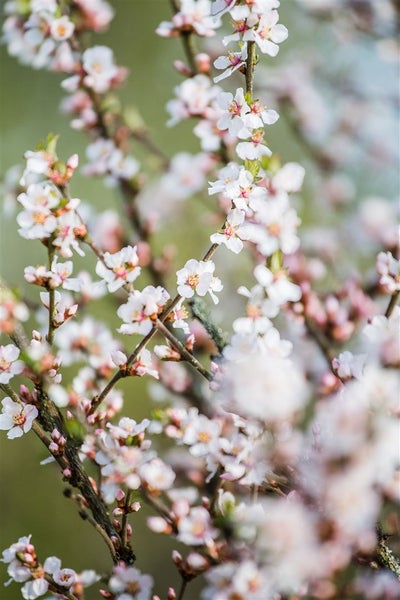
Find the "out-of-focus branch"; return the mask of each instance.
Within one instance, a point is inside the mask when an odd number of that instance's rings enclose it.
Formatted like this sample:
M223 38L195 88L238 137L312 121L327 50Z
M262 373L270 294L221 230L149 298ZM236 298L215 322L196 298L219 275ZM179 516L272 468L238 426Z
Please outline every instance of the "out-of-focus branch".
M389 318L400 299L400 291L397 291L392 295L385 313L385 317Z

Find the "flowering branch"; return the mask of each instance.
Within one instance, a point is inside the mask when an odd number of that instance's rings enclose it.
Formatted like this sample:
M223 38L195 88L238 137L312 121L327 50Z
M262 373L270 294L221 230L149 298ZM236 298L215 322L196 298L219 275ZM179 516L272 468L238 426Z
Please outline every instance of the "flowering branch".
M33 0L27 6L7 1L4 37L10 51L26 64L66 73L62 86L68 93L62 108L74 117L71 125L90 134L85 175L104 177L107 184L118 188L138 245L128 245L123 226L114 210L95 216L71 196L69 183L79 161L75 153L65 163L56 156L56 135L25 154L26 167L18 179L18 234L47 246L47 264L25 267L24 280L40 288L40 302L29 304L0 286L0 330L13 342L0 346L1 427L11 441L33 430L57 464L68 487L63 493L77 505L79 515L94 527L109 549L113 571L102 578L101 596L114 600L150 599L153 578L136 570L133 548L141 546L128 515L141 509L137 496L150 505L149 529L187 546L185 557L175 550L172 559L182 581L177 591L169 585L167 598L183 600L190 581L202 574L204 598L318 597L322 594L398 596L399 564L376 523L383 514L385 531L392 527L398 467L396 394L397 388L400 261L395 256L394 216L390 208L369 209L346 220L352 233L371 238L377 275L371 285L361 284L366 275L340 278L341 239L307 229L308 196L321 198L317 216L326 212L325 196L340 204L350 193L345 179L334 180L340 158L334 144L335 124L328 122L329 144L319 137L324 122L309 80L305 56L292 70L281 65L269 70L268 91L272 105L289 106L295 134L306 138L305 148L325 178L304 199L305 228L300 231L299 200L305 169L295 162L284 163L264 142L265 129L278 121L279 113L256 97L255 74L261 56L276 57L289 32L279 21L279 0L170 0L173 16L156 28L159 36L182 38L187 64L174 63L183 78L167 105L168 127L190 119L202 151L168 157L151 139L146 128L131 126L110 94L127 76L107 46L84 46L87 32L103 30L114 12L105 0ZM224 223L210 234L210 245L200 261L191 257L176 271L176 293L171 299L164 284L174 262L167 246L156 259L151 246L158 214L153 202L160 198L168 214L205 189L218 201L207 201L208 224ZM84 588L100 580L98 574L63 569L57 556L39 562L29 535L2 552L10 579L22 584L22 595L32 600L51 592L71 600L82 600ZM158 403L142 422L122 415L123 395L116 382L125 377L150 377L156 380L150 391ZM117 334L142 336L129 348L89 311L92 302L108 293L120 321ZM160 178L147 174L127 149L136 140L159 159ZM216 36L226 16L233 30L222 34L223 55L215 57L195 49L195 39ZM222 302L223 323L230 319L228 308L242 306L226 339L203 301ZM82 256L84 244L96 255L95 279L85 270L73 276L75 254ZM223 282L223 264L211 260L221 244L234 256L248 253L226 269L233 282ZM362 118L346 108L339 132L361 127ZM243 86L224 91L225 80L242 75ZM27 337L20 323L36 318L37 328ZM153 285L137 285L145 267ZM207 369L196 357L218 355ZM360 262L366 263L368 244L361 243ZM384 313L377 294L386 294L389 304ZM16 377L24 382L16 393L11 382ZM156 335L165 339L166 345L151 345ZM315 344L327 362L315 360ZM323 289L336 276L337 286ZM239 285L236 301L230 287Z

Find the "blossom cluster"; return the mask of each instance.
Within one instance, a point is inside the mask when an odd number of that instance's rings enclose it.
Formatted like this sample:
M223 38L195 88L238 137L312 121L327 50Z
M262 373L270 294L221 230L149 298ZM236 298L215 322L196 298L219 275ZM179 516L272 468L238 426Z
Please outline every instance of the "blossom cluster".
M42 565L38 560L36 550L31 541L31 535L20 538L3 552L2 561L8 565L7 569L10 579L6 586L13 581L23 583L21 590L22 595L25 600L34 600L50 592L63 595L63 592L74 592L87 587L99 580L100 576L90 569L79 574L69 568L61 568L61 561L58 557L52 556L46 558Z
M5 5L5 13L9 15L3 26L4 40L7 45L10 55L17 57L23 64L28 64L37 69L44 68L65 72L73 72L77 69L79 60L74 49L74 37L77 33L89 30L100 31L107 27L113 16L113 11L110 5L103 0L77 0L73 5L71 14L62 14L59 3L55 0L34 0L28 4L27 11L24 5L9 1ZM91 51L88 55L86 63L90 62ZM90 77L90 66L87 73Z
M109 95L127 76L107 46L84 44L84 33L104 30L114 12L105 0L32 0L26 3L7 2L3 37L9 52L25 64L68 74L61 87L69 93L61 109L74 116L70 126L90 134L83 173L119 190L124 204L125 220L110 209L100 214L69 192L79 161L75 153L64 163L56 154L56 136L25 153L26 167L16 178L19 235L46 248L46 260L24 268L25 283L42 288L36 302L22 300L14 290L0 287L1 332L11 339L0 347L0 384L3 394L0 427L11 441L33 431L47 449L47 462L55 462L67 487L65 494L106 543L113 565L108 574L62 568L60 559L52 555L40 563L30 536L20 538L2 553L10 580L20 584L23 598L33 600L47 594L71 600L82 600L85 587L98 583L101 596L113 600L160 600L152 588L159 583L133 566L142 543L130 517L141 518L145 502L151 514L144 519L151 534L166 535L181 545L171 559L181 579L181 588L168 587L168 600L183 599L190 581L203 575L203 600L360 597L391 600L399 596L400 565L386 541L398 523L398 393L400 269L391 207L374 223L369 214L374 199L358 215L361 232L372 241L372 268L366 277L339 273L337 239L300 227L305 169L299 162L281 160L265 136L288 106L304 110L294 128L332 187L324 191L338 207L352 192L345 179L334 179L333 158L318 149L305 117L319 124L307 106L307 76L291 88L286 77L271 75L272 102L266 101L254 78L260 53L274 60L289 31L279 21L279 0L183 0L172 3L173 16L155 31L163 38L182 37L188 63L174 63L183 78L166 107L169 128L189 120L200 143L200 153L180 152L169 159L148 136L147 130L131 128ZM153 237L159 226L207 188L208 219L202 222L209 250L182 260L166 245L160 250ZM143 419L129 413L136 377L145 377L155 404ZM159 179L130 153L129 138L137 139L160 164ZM92 273L76 270L76 262L84 257L83 244L96 258ZM231 282L221 263L225 255L238 266L240 286ZM221 36L222 48L235 48L222 55L213 43L226 21L234 32ZM109 325L94 317L96 300L111 316ZM191 42L205 38L207 52L196 53ZM29 335L24 324L30 318L35 328ZM121 379L128 379L125 395L118 386Z

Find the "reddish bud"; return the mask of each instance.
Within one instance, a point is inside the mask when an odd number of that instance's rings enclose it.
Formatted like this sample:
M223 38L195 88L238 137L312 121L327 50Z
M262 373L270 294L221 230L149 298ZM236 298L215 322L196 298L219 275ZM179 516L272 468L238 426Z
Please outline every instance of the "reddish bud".
M198 70L200 73L209 74L211 69L211 59L209 55L205 53L200 53L195 56L195 59Z
M181 61L177 60L175 60L173 64L175 68L178 72L186 77L191 77L193 74L191 69Z

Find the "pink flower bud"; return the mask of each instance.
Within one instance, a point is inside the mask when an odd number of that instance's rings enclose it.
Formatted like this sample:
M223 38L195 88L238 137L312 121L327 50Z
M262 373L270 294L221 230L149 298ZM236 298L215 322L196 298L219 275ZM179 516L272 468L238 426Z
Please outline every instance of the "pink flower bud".
M151 260L151 251L150 246L147 242L139 241L136 246L139 263L142 266L148 266Z
M59 431L55 428L54 428L51 434L51 436L52 440L56 442L57 441L60 439L61 435Z
M209 74L211 67L211 59L209 55L205 53L198 53L195 57L195 59L198 70L200 73Z
M93 425L96 421L96 415L94 414L92 414L87 417L87 421L89 425Z
M171 586L168 590L167 596L167 600L176 600L176 593L175 591Z
M30 403L31 399L31 395L28 388L25 385L21 384L20 387L19 393L22 400L27 403Z
M58 454L59 450L59 446L55 442L51 442L48 447L49 451L53 454Z
M172 553L172 558L173 562L177 565L181 565L183 561L182 555L176 550L173 550Z
M187 560L187 564L191 569L193 571L197 572L201 572L205 570L209 565L209 564L206 558L199 554L195 552L192 552L188 555Z
M120 502L125 498L125 494L123 490L122 489L118 489L116 493L115 497L118 502Z
M73 170L74 170L78 167L79 161L79 157L77 153L75 153L69 157L66 163L67 167L68 167Z
M174 64L175 69L181 74L187 77L189 77L193 74L190 68L186 66L183 62L179 60L175 60L173 64Z

